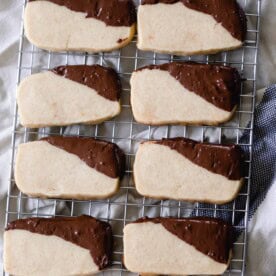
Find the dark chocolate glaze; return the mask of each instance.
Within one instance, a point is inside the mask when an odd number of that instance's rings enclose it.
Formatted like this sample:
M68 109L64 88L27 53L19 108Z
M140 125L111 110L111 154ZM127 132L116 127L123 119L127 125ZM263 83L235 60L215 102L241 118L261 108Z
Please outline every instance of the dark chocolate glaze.
M98 65L90 65L92 66L84 65L68 65L66 66L60 66L53 69L51 71L58 75L87 86L95 90L100 95L112 101L117 101L120 99L121 87L121 83L119 78L117 74L113 69L105 67Z
M89 166L106 175L110 177L115 178L122 177L124 173L125 165L125 156L123 152L116 144L104 141L91 138L65 137L59 136L52 136L44 138L40 140L46 141L52 145L62 149L68 152L76 155Z
M240 148L236 145L226 145L216 144L202 143L191 140L186 138L179 137L177 138L165 139L153 141L150 142L166 146L176 151L197 165L202 167L216 174L219 174L224 176L231 180L239 180L244 176L242 165L242 152Z
M133 25L136 21L136 12L134 3L130 0L46 0L61 6L64 6L73 11L85 13L87 18L94 18L102 21L106 23L106 25L115 26L129 26ZM29 0L29 2L34 1L39 1L37 0Z
M175 235L180 239L195 247L199 251L203 253L218 262L227 264L229 260L230 256L230 251L233 245L233 230L232 226L222 220L213 218L202 217L186 218L182 218L178 219L174 218L149 218L145 217L138 220L134 223L152 222L153 223L160 224L170 232Z
M9 223L6 229L6 231L18 229L25 230L35 233L49 236L53 235L84 248L89 250L92 257L96 265L101 269L103 269L111 263L112 249L112 228L108 223L100 221L90 216L83 215L78 217L41 218L30 218L17 220Z
M173 62L160 65L151 65L138 69L137 71L145 69L153 70L156 69L167 71L178 81L188 90L198 95L219 108L231 112L238 103L241 86L241 79L238 71L234 68L227 66L214 65L191 62Z
M148 4L156 4L160 3L169 4L173 4L177 2L182 2L186 7L211 15L217 22L222 24L222 26L230 32L233 37L241 41L245 40L247 29L247 21L246 16L243 10L239 5L236 0L143 0L142 3L143 5Z

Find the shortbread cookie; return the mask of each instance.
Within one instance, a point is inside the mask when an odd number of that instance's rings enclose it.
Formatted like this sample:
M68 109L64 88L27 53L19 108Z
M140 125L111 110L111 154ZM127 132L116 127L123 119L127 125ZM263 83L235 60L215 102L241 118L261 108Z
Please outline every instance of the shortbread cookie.
M30 42L42 49L54 51L73 51L102 52L110 51L124 47L131 41L135 33L136 16L135 7L132 0L95 0L91 1L83 0L29 0L25 9L24 20L25 33Z
M125 157L123 153L117 145L112 143L90 138L83 138L52 136L41 140L22 144L19 145L16 158L15 173L15 180L18 187L22 192L28 195L45 198L70 198L84 200L84 199L107 198L114 194L118 190L119 180L124 174Z
M221 51L235 49L241 47L245 38L247 26L246 25L246 17L236 0L164 0L143 0L138 9L138 43L137 45L139 49L181 55L188 55L214 53Z
M158 65L152 65L141 68L134 72L131 77L131 103L134 116L137 122L153 125L176 124L200 124L215 125L229 120L233 115L238 103L241 84L240 76L237 70L226 66L210 65L187 62L187 63L173 62L168 64Z
M185 138L174 138L145 142L140 144L138 151L137 151L133 169L135 185L137 190L141 195L160 199L170 199L192 201L207 202L221 204L231 201L237 196L243 182L242 155L240 148L235 145L219 145L215 144L201 143Z
M55 218L30 218L17 220L9 223L4 234L4 268L6 272L12 275L90 275L98 272L110 264L112 251L112 230L109 224L88 216L82 216L78 217L64 218L65 217Z
M26 127L62 126L81 123L90 124L95 124L100 123L119 114L121 109L120 102L121 85L117 74L113 69L104 67L97 65L90 66L82 65L74 66L61 66L48 71L32 75L27 77L20 83L17 93L17 99L21 124Z
M180 219L168 218L143 218L133 223L126 225L124 229L124 263L128 270L138 273L149 274L202 275L202 274L215 275L222 274L227 268L231 257L232 239L232 227L223 221L218 219L199 217L197 218L184 218Z

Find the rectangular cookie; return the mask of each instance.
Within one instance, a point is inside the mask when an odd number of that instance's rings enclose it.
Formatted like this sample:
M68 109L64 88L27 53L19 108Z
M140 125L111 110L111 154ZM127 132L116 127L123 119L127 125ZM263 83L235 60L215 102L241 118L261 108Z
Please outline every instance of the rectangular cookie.
M136 154L133 170L135 186L139 194L152 198L182 200L194 202L204 202L220 204L224 204L233 200L237 195L243 183L242 156L242 151L237 145L224 145L204 143L197 142L186 138L180 138L165 139L145 142L141 143Z
M236 0L147 0L143 0L141 5L138 8L138 42L137 47L141 50L152 51L169 54L182 55L210 54L222 51L235 49L241 47L245 39L247 28L247 22L245 14L239 5Z
M67 218L63 217L55 218L30 218L17 220L9 223L4 233L4 272L14 275L90 275L96 273L105 268L111 263L112 249L112 231L111 227L108 223L100 221L90 216L82 215L84 216Z
M97 52L106 52L121 48L127 45L132 39L135 33L136 17L135 7L132 0L95 0L91 1L83 0L29 0L25 8L24 21L25 33L30 42L39 48L52 51L74 51Z
M21 124L26 127L33 128L51 126L63 126L81 123L88 124L98 124L119 114L121 109L120 104L121 85L120 80L117 74L113 69L97 65L88 66L86 65L70 65L65 66L60 66L48 71L32 75L25 78L19 85L17 91L17 100Z
M158 274L162 275L167 274L172 275L221 275L227 268L231 258L232 238L232 227L223 221L218 219L203 217L195 218L183 218L179 219L171 218L143 218L133 223L126 225L124 229L124 264L129 271L142 274Z
M130 80L131 88L131 103L134 116L137 122L145 124L155 125L178 124L197 124L216 125L230 120L236 109L239 99L239 95L241 87L241 79L238 71L234 68L226 66L203 64L191 62L173 62L160 65L152 65L141 68L133 72Z
M123 176L125 163L125 156L121 149L115 144L109 142L88 138L52 136L40 140L19 145L16 157L15 172L15 180L18 187L22 192L30 196L46 198L63 198L84 200L86 199L107 198L116 193L119 187L119 180Z

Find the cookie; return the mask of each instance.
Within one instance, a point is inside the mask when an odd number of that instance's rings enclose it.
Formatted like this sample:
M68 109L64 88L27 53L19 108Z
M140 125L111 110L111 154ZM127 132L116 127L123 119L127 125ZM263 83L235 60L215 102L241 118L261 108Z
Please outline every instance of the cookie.
M90 66L84 65L76 65L72 66L61 66L48 71L32 75L25 78L20 84L17 91L17 99L20 121L23 126L33 128L51 126L63 126L80 123L89 124L97 124L109 119L119 114L121 109L120 102L121 84L117 74L113 69L95 65Z
M132 0L95 0L91 1L83 0L29 0L25 8L24 21L25 33L30 42L39 48L52 51L75 51L98 52L106 52L121 48L127 45L132 39L135 33L136 17L135 7Z
M200 1L194 0L143 0L138 9L138 42L137 47L141 50L153 51L170 54L181 55L209 54L227 50L232 50L241 47L245 39L247 29L247 25L245 13L240 7L236 0L204 0Z
M90 275L98 272L108 266L111 262L112 246L112 230L109 224L88 216L84 216L67 218L63 217L55 218L30 218L17 220L9 223L4 234L4 266L5 272L13 275Z
M17 152L15 168L15 180L18 187L23 193L30 196L46 198L64 198L85 200L99 198L107 198L115 194L119 186L119 180L123 176L125 163L125 158L124 154L117 145L109 142L88 138L51 136L38 141L20 144Z
M144 274L158 274L162 275L166 274L185 275L201 275L205 274L212 275L221 275L227 268L231 258L232 238L232 227L223 221L218 219L199 217L197 218L184 218L180 219L168 218L143 218L133 223L126 225L124 229L124 263L127 269L132 272Z
M182 200L194 202L205 202L223 204L233 200L237 195L243 183L242 153L239 147L235 145L223 145L203 143L184 138L172 138L141 143L136 154L133 171L135 185L139 194L152 198Z
M238 71L234 68L226 66L212 65L187 62L173 62L167 64L147 66L134 71L131 77L131 103L134 116L137 122L145 124L155 125L178 124L198 124L215 125L230 120L236 109L239 99L239 95L241 87L241 79Z

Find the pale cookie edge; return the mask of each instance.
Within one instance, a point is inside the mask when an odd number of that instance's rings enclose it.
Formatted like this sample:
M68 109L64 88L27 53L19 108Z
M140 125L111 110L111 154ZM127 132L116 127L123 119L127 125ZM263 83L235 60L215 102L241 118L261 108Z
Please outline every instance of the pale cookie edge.
M199 121L175 121L167 120L169 121L156 122L140 120L133 112L133 116L136 122L146 125L157 126L176 125L182 126L193 125L191 126L202 125L213 126L217 126L223 123L229 122L233 117L234 116L237 109L237 104L230 113L229 111L229 115L226 119L217 121L203 121L205 120ZM132 102L131 105L133 105Z

